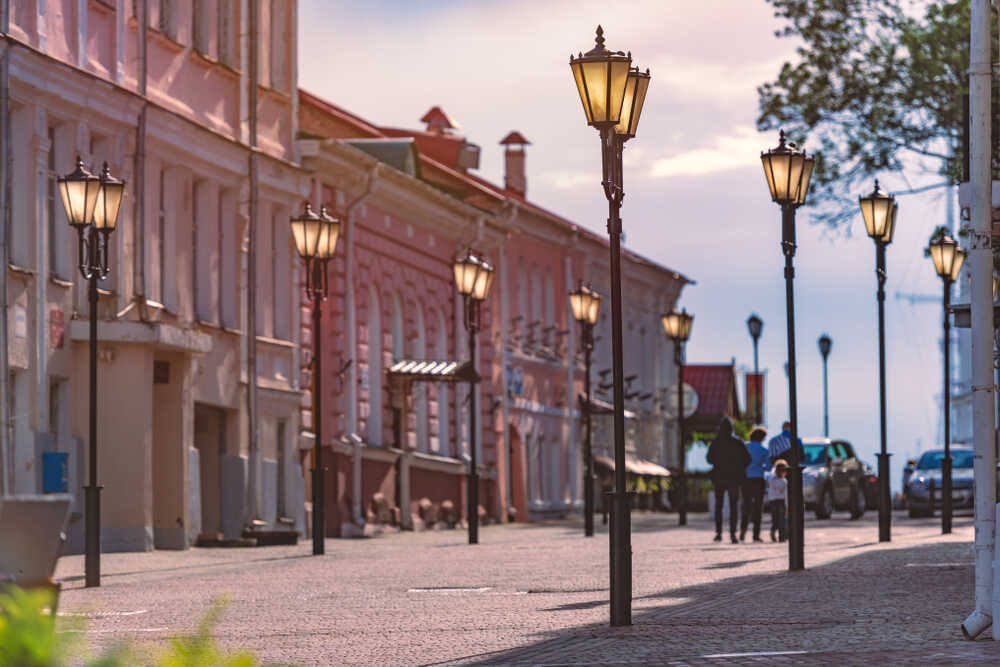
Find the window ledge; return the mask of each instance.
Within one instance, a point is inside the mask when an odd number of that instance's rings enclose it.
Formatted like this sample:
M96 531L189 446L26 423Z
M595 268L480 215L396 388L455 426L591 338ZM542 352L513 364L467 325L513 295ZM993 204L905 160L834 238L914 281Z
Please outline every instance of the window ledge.
M262 336L256 336L257 342L260 342L281 347L292 348L298 347L295 342Z
M70 288L73 286L73 282L71 280L65 279L51 272L49 276L49 281L55 285L66 288Z
M9 270L23 275L32 276L36 275L36 271L27 267L22 266L10 263L8 265Z

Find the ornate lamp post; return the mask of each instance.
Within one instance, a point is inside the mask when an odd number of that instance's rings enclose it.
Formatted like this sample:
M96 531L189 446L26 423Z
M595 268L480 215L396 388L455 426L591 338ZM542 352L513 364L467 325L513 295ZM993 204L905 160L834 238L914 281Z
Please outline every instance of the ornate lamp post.
M78 156L74 172L58 179L59 189L68 223L77 230L79 247L79 269L83 278L88 281L89 325L89 438L88 446L89 477L85 492L85 586L100 587L100 490L97 480L97 335L98 303L97 282L106 278L109 273L109 237L116 227L125 186L124 181L112 177L105 161L100 177L91 174Z
M303 213L289 221L296 249L305 266L306 274L306 293L312 303L313 335L312 400L314 443L312 478L312 519L313 555L325 554L325 470L322 453L322 372L321 349L322 302L328 297L328 284L327 269L329 261L334 255L341 225L340 221L328 215L324 205L317 215L306 201L303 206Z
M824 437L829 437L828 387L828 378L827 365L828 359L832 346L832 340L828 334L824 333L818 340L818 346L823 362L823 395L824 417Z
M594 345L593 330L599 318L601 299L600 294L581 282L575 291L568 295L574 319L581 325L581 347L584 353L585 372L584 376L585 396L585 403L583 411L585 429L584 452L584 528L586 537L592 537L594 533L594 484L591 415L591 355Z
M782 213L782 249L785 259L787 338L788 355L787 368L789 387L789 419L791 423L791 446L789 452L789 570L804 570L804 506L802 492L802 474L798 441L796 366L794 324L793 260L796 248L795 235L795 211L806 202L814 160L792 143L786 143L785 134L781 130L778 146L761 154L762 164L772 200L780 206Z
M615 483L610 540L611 561L610 594L611 626L626 626L631 624L631 563L629 499L626 490L624 413L624 374L623 370L620 244L622 229L620 211L624 195L622 172L622 154L624 143L635 135L650 79L648 70L644 73L631 66L631 55L608 50L604 45L603 29L598 25L595 46L585 54L570 57L570 65L585 113L587 124L599 131L602 150L602 184L609 207L608 229L609 235L612 320L613 411L614 429Z
M677 429L679 453L679 476L680 492L678 498L678 505L679 525L686 525L687 514L686 510L687 490L685 465L686 457L684 438L684 401L683 396L684 366L683 345L688 340L693 322L693 316L687 313L686 309L679 312L674 308L670 313L663 315L661 319L666 336L673 342L674 350L674 359L678 369Z
M876 244L876 264L879 340L880 398L880 452L878 456L879 480L879 542L887 542L891 540L891 502L889 481L890 471L889 455L887 451L886 410L885 331L885 323L884 310L886 273L885 260L885 252L893 237L898 209L894 197L882 191L876 179L874 189L868 196L858 198L868 234Z
M453 263L456 287L463 300L464 324L468 332L469 358L475 372L475 355L477 335L481 324L481 304L488 296L494 276L494 266L485 258L471 250ZM476 444L476 416L475 381L469 382L469 436L470 464L467 482L468 516L468 544L478 544L478 531L479 483Z
M763 322L754 312L747 320L748 330L753 342L754 366L754 374L757 381L760 381L758 361L758 342L762 332ZM754 418L756 423L759 425L762 421L763 382L761 381L756 402Z
M943 283L944 368L943 373L944 392L943 396L944 418L944 445L945 453L942 462L942 534L952 533L952 459L950 455L950 396L951 392L950 371L950 324L948 313L950 306L950 296L952 284L957 280L967 253L949 236L945 235L931 241L928 248L936 271ZM997 280L994 275L994 298L997 292Z

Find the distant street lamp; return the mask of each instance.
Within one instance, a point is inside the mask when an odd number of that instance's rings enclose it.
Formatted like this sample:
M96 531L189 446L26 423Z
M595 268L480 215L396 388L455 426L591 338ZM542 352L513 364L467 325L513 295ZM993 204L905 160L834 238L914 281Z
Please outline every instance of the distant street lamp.
M944 331L943 378L944 390L943 397L944 419L944 457L942 461L942 534L952 533L952 459L950 455L950 396L951 392L950 371L950 327L949 314L951 290L952 285L958 278L967 253L949 236L945 235L930 241L929 250L936 271L943 283L943 325ZM994 275L994 298L997 292L997 279Z
M756 425L762 422L763 383L760 379L758 361L758 342L762 333L763 321L754 313L748 318L747 323L748 329L753 342L754 364L754 370L755 382L761 383L757 387L757 392L754 417Z
M494 276L494 267L487 259L469 250L465 255L454 262L454 270L456 287L463 300L464 325L468 332L469 358L475 376L476 364L475 356L477 335L481 325L481 304L488 296ZM475 394L475 378L469 382L469 441L470 461L467 485L468 543L478 544L478 534L479 480L476 447L476 418L477 404Z
M306 201L303 206L303 214L290 220L291 230L296 249L305 266L306 276L306 295L312 302L313 331L312 388L312 415L314 442L312 477L312 521L313 555L325 554L325 470L322 453L322 427L323 419L322 396L322 360L321 353L322 331L322 303L328 297L328 264L335 252L341 225L340 221L328 215L324 205L317 215Z
M678 505L679 525L687 525L687 506L686 457L684 435L684 393L683 389L684 375L684 365L683 346L689 338L693 322L693 315L687 314L686 309L679 312L674 308L670 313L662 316L662 323L666 336L673 342L675 363L678 369L677 430L679 453L679 488Z
M95 176L87 170L78 156L75 171L58 179L59 191L69 225L78 231L79 269L83 278L88 281L89 323L89 438L88 446L89 478L85 491L85 587L100 587L100 492L102 488L97 482L97 360L98 282L109 275L109 236L116 228L126 182L111 176L108 164L104 163L100 176Z
M886 273L885 258L886 247L892 242L898 210L894 197L882 191L876 179L874 189L868 196L858 198L868 234L876 244L876 263L879 341L880 397L880 452L878 456L879 480L879 542L887 542L891 540L891 519L890 470L889 455L887 451L885 343L885 321L884 310Z
M594 345L593 330L599 318L601 299L600 294L581 282L575 291L568 295L574 319L581 325L581 347L584 353L585 376L584 374L585 402L583 411L585 431L584 450L584 501L585 537L592 537L594 533L594 489L595 479L593 467L591 409L591 356Z
M823 396L824 418L824 437L829 437L829 421L828 398L828 383L827 362L832 346L832 340L827 333L821 335L818 341L819 350L823 361Z
M806 202L814 160L792 143L786 143L785 134L780 131L778 146L761 154L762 165L772 201L780 206L782 213L782 249L785 259L786 309L788 358L787 369L789 384L789 420L791 424L791 444L789 454L789 569L794 571L804 569L804 507L802 491L802 471L798 444L797 397L794 324L793 260L796 248L795 233L795 210Z
M612 319L613 414L614 426L615 487L610 535L611 553L610 609L612 626L631 626L631 562L629 497L626 490L625 436L624 427L624 381L622 339L621 266L620 246L622 230L620 211L623 199L622 154L624 143L635 135L650 79L648 70L644 73L632 67L631 54L607 50L604 45L603 29L598 25L595 46L585 54L570 57L570 65L583 107L588 125L599 130L602 149L603 189L609 204L608 230L609 234Z

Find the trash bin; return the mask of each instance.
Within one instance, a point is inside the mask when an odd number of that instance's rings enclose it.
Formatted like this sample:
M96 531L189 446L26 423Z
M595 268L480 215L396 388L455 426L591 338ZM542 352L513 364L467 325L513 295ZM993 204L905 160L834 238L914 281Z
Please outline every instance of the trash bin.
M43 493L63 493L68 491L68 453L62 452L42 452L42 489Z

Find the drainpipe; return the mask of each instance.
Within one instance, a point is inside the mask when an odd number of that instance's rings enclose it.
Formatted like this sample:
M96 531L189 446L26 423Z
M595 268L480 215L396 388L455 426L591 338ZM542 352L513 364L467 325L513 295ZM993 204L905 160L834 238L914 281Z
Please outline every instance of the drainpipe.
M136 126L136 147L134 159L134 173L133 254L133 282L134 302L138 304L138 314L141 321L148 320L148 309L146 303L145 266L145 238L146 224L145 213L146 175L145 171L146 143L146 124L148 107L147 88L147 71L148 67L147 48L148 0L142 0L137 3L138 41L138 93L142 100Z
M249 149L249 206L247 272L247 321L246 330L247 352L247 380L248 460L247 511L248 525L259 517L260 456L257 417L256 293L257 236L259 205L258 178L258 120L257 116L259 71L258 66L258 2L249 1L248 26L249 93L248 98Z
M574 417L577 407L575 384L575 374L576 334L578 325L574 319L567 299L563 310L565 316L567 335L567 379L569 391L566 410L567 430L569 441L569 470L574 472L569 477L569 510L574 511L578 498L579 482L580 460L577 450L578 421ZM564 261L564 276L566 289L562 291L563 296L575 287L572 256L567 252ZM574 231L572 240L566 245L570 248L575 247L577 235Z
M346 208L345 259L345 326L347 337L347 349L353 359L357 354L356 300L354 287L355 271L355 211L373 194L377 184L379 163L375 163L369 173L365 190L362 194L349 203ZM358 397L357 393L358 379L358 363L352 363L349 368L347 407L348 417L348 433L354 448L353 457L352 488L352 522L357 526L363 526L362 501L362 439L357 437L358 425ZM380 378L369 378L369 391L380 386Z
M991 21L989 0L972 0L970 7L970 133L971 233L969 256L972 279L971 301L972 399L973 414L975 513L975 611L961 624L962 632L967 639L973 639L992 624L994 638L1000 637L1000 614L993 610L993 569L996 499L996 453L994 448L993 325L991 224L992 193L991 172Z
M509 416L510 404L507 388L509 380L508 373L510 362L510 352L508 346L510 311L509 307L510 277L507 269L506 240L501 243L499 264L500 282L500 325L502 366L501 373L501 403L503 443L503 455L505 463L505 484L507 501L500 518L504 522L508 520L509 509L515 501L513 494L512 460ZM509 212L498 222L505 227L511 223L518 213L518 203L514 200L508 199ZM505 234L505 240L510 235Z
M12 488L12 467L9 455L10 427L9 402L9 367L7 331L8 313L7 291L8 265L8 251L7 241L11 223L10 201L12 192L12 152L10 148L9 77L9 62L11 47L9 36L10 0L1 0L0 5L0 29L4 37L2 62L0 66L0 323L0 398L0 496L6 495Z

